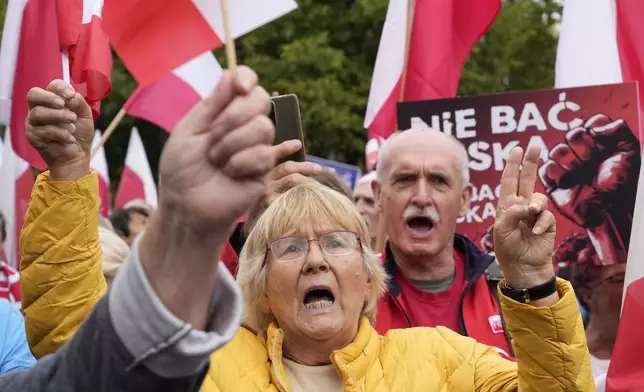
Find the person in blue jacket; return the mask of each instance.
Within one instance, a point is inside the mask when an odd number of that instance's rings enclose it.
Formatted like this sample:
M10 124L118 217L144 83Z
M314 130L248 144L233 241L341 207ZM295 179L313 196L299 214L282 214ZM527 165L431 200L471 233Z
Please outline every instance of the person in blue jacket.
M31 368L36 362L35 358L30 351L26 337L25 330L24 319L21 313L8 301L0 300L0 374L4 374L14 370Z

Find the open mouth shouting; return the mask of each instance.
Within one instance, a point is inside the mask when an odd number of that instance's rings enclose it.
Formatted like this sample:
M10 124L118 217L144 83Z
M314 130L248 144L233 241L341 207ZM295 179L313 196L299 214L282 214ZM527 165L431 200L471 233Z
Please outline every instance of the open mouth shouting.
M335 303L335 297L331 289L327 286L313 286L307 290L303 300L303 304L306 309L311 310L322 309L327 308L331 306Z
M434 222L427 216L423 216L419 215L417 216L412 216L406 219L406 221L409 232L412 237L421 238L427 237L430 234L434 227Z

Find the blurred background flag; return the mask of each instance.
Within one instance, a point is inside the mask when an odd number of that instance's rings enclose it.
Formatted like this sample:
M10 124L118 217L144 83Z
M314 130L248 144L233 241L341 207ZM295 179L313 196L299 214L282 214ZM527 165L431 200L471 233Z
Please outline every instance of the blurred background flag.
M112 45L136 80L144 86L165 76L173 70L204 52L222 46L225 40L221 6L219 0L105 0L103 27L111 40ZM237 38L297 8L295 0L236 0L230 2L230 20L233 38Z

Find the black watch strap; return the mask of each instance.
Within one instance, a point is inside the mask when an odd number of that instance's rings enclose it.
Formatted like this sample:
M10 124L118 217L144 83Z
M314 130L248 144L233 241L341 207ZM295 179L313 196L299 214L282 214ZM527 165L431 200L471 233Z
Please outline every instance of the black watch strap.
M501 292L507 297L519 302L526 303L548 297L557 291L556 276L554 276L548 281L538 286L526 289L515 289L506 285L505 282L501 287Z

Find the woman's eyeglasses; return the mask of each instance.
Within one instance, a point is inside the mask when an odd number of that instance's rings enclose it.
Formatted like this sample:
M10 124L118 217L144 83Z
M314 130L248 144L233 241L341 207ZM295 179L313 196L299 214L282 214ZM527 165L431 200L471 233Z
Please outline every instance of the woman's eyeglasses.
M359 249L360 240L358 233L347 231L335 231L324 234L317 239L311 239L301 236L295 236L283 237L270 242L268 246L275 260L279 262L287 262L302 260L308 253L311 242L318 242L323 252L330 256L342 256L350 254Z

